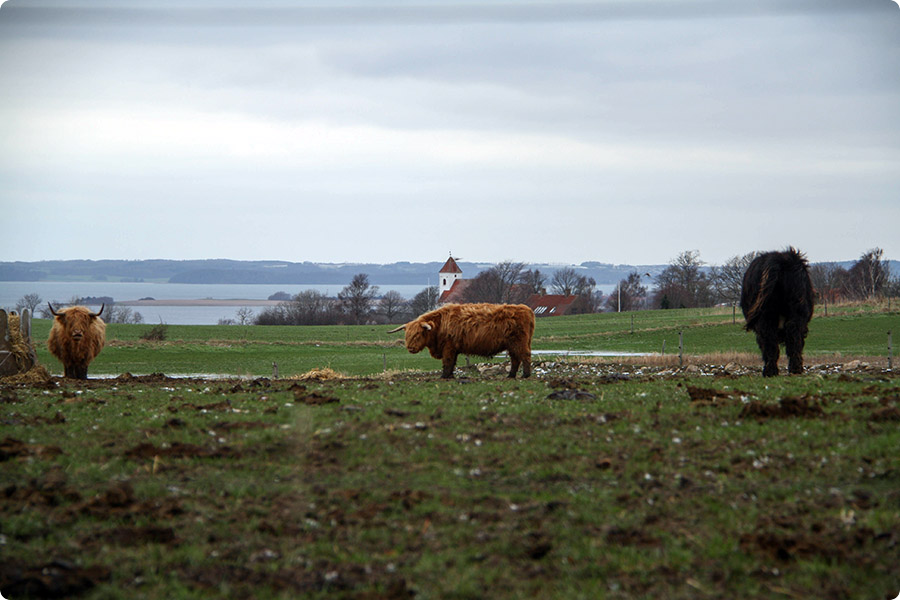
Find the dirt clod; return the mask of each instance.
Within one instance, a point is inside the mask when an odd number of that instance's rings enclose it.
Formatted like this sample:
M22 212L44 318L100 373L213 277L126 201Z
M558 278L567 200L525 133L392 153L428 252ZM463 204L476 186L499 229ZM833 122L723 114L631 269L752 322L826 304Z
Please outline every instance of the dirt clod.
M755 418L759 419L774 418L807 417L823 417L825 414L819 401L815 398L804 395L781 398L777 405L758 401L751 401L742 408L738 418Z

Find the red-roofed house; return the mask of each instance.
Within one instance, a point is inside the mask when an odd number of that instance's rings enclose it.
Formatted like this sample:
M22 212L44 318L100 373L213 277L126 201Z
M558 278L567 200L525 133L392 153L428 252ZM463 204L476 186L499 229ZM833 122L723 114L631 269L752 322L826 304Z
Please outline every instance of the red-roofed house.
M531 307L537 317L554 316L558 316L568 314L578 314L583 311L578 309L583 305L583 302L578 302L580 296L550 295L535 294L530 296L526 304Z

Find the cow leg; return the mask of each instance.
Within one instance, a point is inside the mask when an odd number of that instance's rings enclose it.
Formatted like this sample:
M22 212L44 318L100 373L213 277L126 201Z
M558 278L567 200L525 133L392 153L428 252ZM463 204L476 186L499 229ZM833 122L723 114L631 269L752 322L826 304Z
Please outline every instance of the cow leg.
M521 363L520 359L518 355L511 352L509 353L510 361L510 370L508 376L508 378L514 379Z
M804 345L806 332L806 327L802 322L788 321L785 326L785 347L789 362L788 373L795 374L803 374L803 364L802 353Z
M766 329L761 333L757 331L757 342L762 354L763 364L763 377L769 377L778 375L778 368L777 364L779 356L779 346L776 333L771 329Z
M75 379L87 379L87 366L85 365L73 364L75 365L65 366L65 377Z
M531 373L531 367L530 354L525 354L523 355L510 353L511 366L508 378L515 378L518 369L521 364L522 367L522 377L525 378L529 377Z
M457 359L457 353L450 350L445 350L442 359L442 378L447 379L453 379L454 371Z

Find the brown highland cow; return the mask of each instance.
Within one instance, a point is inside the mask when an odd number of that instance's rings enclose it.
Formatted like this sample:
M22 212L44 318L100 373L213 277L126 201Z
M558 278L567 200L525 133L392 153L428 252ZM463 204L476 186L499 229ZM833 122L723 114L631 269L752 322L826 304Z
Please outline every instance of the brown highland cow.
M427 347L432 357L443 361L442 378L452 378L458 354L466 354L489 357L504 351L508 352L512 364L508 377L514 378L521 363L523 378L531 375L531 344L535 323L535 317L532 309L525 305L493 304L483 303L478 304L449 304L424 314L389 333L405 329L405 343L410 353L417 353Z
M55 316L48 340L48 349L64 366L66 378L87 379L88 364L99 354L105 343L105 322L99 317L106 305L101 305L100 312L94 313L84 306L74 306L57 311L48 303L51 313Z

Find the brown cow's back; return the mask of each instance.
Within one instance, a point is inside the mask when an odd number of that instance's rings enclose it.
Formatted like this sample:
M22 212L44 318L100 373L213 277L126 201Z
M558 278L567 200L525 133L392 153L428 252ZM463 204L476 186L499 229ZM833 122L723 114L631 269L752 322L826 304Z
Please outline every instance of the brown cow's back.
M511 350L510 345L517 349L522 346L527 346L529 353L535 323L534 312L526 305L499 305L483 303L484 304L469 304L447 305L441 309L445 314L442 329L443 335L462 353L483 356L492 356L500 352Z

